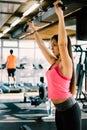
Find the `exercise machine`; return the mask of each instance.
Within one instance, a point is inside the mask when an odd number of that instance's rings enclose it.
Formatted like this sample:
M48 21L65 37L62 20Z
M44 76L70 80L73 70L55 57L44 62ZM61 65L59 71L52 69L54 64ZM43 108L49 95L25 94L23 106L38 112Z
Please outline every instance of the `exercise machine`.
M76 70L76 80L77 82L76 83L77 87L76 100L82 101L81 102L83 105L83 109L86 108L87 108L87 105L84 103L87 102L87 49L85 50L82 49L80 45L76 45L74 46L74 50L76 53L80 52L79 62L77 63ZM82 58L84 52L85 54L84 62L82 64ZM83 80L85 80L84 92L83 90Z
M47 95L47 87L45 83L44 82L44 77L40 77L40 82L42 83L38 84L37 83L38 91L39 94L35 96L31 96L27 97L29 96L25 93L24 94L24 100L25 104L27 102L27 98L28 100L31 104L32 105L37 106L41 104L42 103L44 103L48 100Z

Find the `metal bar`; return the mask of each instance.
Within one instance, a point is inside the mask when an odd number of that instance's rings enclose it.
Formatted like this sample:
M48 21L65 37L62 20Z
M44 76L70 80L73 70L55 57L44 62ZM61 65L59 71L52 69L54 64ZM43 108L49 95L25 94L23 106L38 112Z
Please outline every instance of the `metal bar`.
M7 4L21 4L25 2L23 2L11 1L6 1L0 0L0 3Z
M87 51L85 53L85 90L87 93ZM87 50L87 48L85 49Z
M11 15L15 13L9 12L0 12L0 14L7 14L7 15L11 14Z

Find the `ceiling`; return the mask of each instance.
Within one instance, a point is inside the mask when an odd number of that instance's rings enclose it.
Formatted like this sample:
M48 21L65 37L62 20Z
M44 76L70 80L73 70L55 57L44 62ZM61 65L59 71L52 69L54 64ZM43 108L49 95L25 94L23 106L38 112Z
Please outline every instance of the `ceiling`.
M49 39L53 34L57 33L57 30L58 20L55 13L53 5L53 3L55 0L20 0L21 1L15 0L0 0L0 35L1 39L32 39L33 37L32 32L31 34L30 30L29 30L25 32L24 30L25 24L29 19L32 19L37 27L37 29L40 33L43 39ZM64 4L67 8L64 12L66 28L68 35L72 35L70 36L76 35L76 17L81 11L82 10L87 7L87 0L62 0ZM40 3L38 4L40 5L32 10L30 7L36 3ZM30 8L32 11L28 14L23 15L26 10ZM18 19L19 21L19 23L14 26L11 24ZM7 32L7 29L11 29L9 30Z

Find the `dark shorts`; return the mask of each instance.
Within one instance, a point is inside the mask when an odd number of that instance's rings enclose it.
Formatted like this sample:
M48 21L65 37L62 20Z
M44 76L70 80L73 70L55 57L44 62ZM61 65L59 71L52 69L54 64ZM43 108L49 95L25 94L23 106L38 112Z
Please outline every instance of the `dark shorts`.
M9 76L10 76L14 77L15 75L15 73L16 69L7 69L8 75Z

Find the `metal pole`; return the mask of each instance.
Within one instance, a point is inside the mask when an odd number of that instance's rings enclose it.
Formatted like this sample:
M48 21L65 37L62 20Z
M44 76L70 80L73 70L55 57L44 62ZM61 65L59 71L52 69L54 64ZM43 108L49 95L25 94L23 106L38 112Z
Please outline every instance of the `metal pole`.
M85 53L85 89L87 93L87 51ZM87 48L85 49L87 50Z

